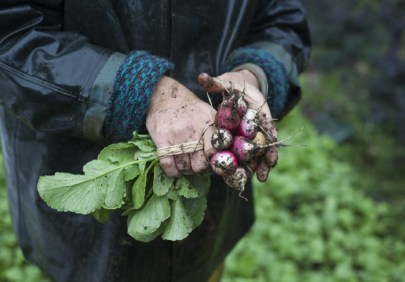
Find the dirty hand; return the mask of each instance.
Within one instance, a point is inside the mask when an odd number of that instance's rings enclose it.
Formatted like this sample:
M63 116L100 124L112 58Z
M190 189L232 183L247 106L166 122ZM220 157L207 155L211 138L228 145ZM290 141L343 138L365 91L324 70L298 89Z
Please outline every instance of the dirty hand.
M209 163L207 162L215 152L210 141L211 136L215 130L215 126L209 126L214 122L216 111L209 105L198 98L189 90L178 82L168 76L163 76L158 83L151 97L149 107L149 111L146 121L146 126L153 140L158 148L181 144L199 140L207 127L209 127L202 139L204 142L204 150L200 150L190 154L184 154L167 157L160 160L161 165L167 175L173 177L180 177L183 175L191 175L195 173L199 175L207 175L211 170Z
M246 87L246 94L244 98L249 104L248 109L258 110L265 100L261 91L259 81L253 73L247 70L241 70L243 71L225 73L220 76L212 78L208 74L204 73L200 74L198 80L203 89L211 93L221 93L227 89L231 89L231 82L232 82L234 89L242 93L244 86ZM250 169L257 167L257 179L262 182L266 181L271 168L276 167L278 156L278 149L276 146L270 146L267 150L265 154L249 164ZM271 142L277 141L277 131L272 120L270 109L267 102L259 113L259 122L267 118L268 120L261 123L261 131L264 131L267 140Z

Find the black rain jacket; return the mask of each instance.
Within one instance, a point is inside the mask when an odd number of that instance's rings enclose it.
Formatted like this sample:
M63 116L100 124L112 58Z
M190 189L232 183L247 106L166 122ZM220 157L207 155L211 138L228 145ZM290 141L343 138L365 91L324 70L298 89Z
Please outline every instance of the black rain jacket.
M96 158L104 145L93 134L102 134L99 129L104 120L103 111L90 115L89 111L95 105L104 110L108 99L91 98L90 92L97 77L111 55L117 52L126 54L133 50L146 50L155 55L170 58L176 67L172 76L203 99L206 95L197 84L198 73L206 72L214 76L221 74L223 63L231 51L238 47L257 42L271 42L280 47L277 55L288 59L284 66L291 65L299 74L304 68L309 57L310 42L305 13L298 1L288 0L170 0L0 0L0 105L1 136L7 176L7 183L14 229L25 257L40 268L52 281L68 282L115 281L205 281L243 235L248 231L254 220L251 184L246 189L247 202L239 198L236 191L226 188L221 178L213 176L208 201L208 206L203 223L181 242L162 241L161 237L149 243L137 242L127 234L126 218L116 212L107 224L100 224L90 215L85 216L51 209L39 197L36 187L39 176L63 172L80 174L84 164ZM300 92L298 84L292 79L286 112L299 100Z

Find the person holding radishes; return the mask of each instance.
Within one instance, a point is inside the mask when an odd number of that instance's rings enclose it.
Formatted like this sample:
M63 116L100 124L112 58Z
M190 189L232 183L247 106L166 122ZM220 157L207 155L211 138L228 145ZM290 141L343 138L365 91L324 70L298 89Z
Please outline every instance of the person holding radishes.
M297 0L153 1L102 0L98 1L60 0L0 0L0 104L0 121L2 145L6 167L8 191L15 232L25 257L40 268L44 275L54 281L219 281L224 259L239 239L248 231L254 220L251 182L247 183L244 194L249 201L240 200L237 190L227 189L223 177L212 174L204 222L180 243L157 239L148 243L138 242L127 234L126 219L115 213L107 224L101 224L90 216L59 212L48 207L39 196L36 185L40 176L63 172L80 174L84 164L94 159L107 144L129 141L133 131L148 132L158 148L200 140L204 141L204 150L165 158L159 162L167 175L175 177L194 174L207 175L211 173L210 158L217 152L210 140L216 129L212 124L223 97L222 93L232 89L244 94L248 109L259 110L257 119L266 138L277 140L277 131L272 120L282 118L300 100L301 92L297 77L304 69L309 58L311 44L305 12ZM271 168L277 164L277 148L273 146L249 164L249 170L256 171L259 181L265 181ZM206 92L210 93L213 107L209 104Z

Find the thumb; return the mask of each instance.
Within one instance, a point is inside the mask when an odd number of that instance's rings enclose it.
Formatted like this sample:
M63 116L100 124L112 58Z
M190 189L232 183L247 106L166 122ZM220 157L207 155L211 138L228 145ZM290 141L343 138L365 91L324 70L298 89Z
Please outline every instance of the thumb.
M216 78L217 77L212 78L211 76L206 73L201 73L198 77L198 82L201 87L206 91L212 93L220 93L227 90L226 89L223 83L221 83L220 79Z

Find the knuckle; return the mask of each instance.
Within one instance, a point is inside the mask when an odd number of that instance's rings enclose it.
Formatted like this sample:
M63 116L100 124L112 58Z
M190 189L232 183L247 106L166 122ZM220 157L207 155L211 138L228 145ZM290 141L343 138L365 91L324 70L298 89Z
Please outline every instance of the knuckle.
M173 166L173 160L170 158L165 158L161 160L160 161L161 166L165 169L169 168Z
M210 171L210 167L208 163L207 162L204 157L200 157L192 162L192 168L193 172L194 172L199 175L203 174L206 170Z
M184 131L183 127L176 125L177 126L173 126L172 131L175 137L178 138L182 137L183 133L183 129Z
M205 172L205 171L210 170L210 168L207 164L201 163L199 163L193 166L193 170L195 173L199 175Z

